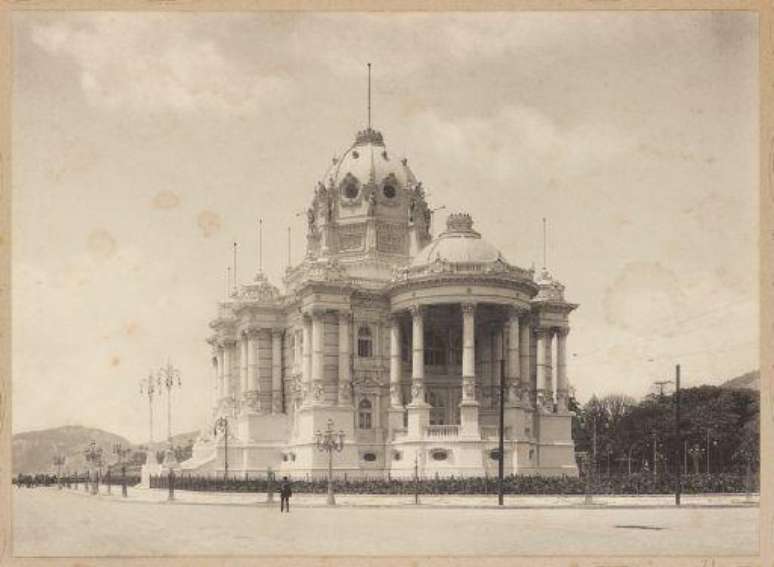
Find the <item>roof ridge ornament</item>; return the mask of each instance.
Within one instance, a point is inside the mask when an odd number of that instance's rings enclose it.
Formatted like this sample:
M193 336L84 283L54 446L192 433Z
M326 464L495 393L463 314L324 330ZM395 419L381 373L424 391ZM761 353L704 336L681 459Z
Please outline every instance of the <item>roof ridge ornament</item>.
M466 234L480 237L479 233L473 229L473 220L470 214L466 213L453 213L448 216L446 221L447 229L444 234Z
M367 129L359 131L356 136L355 146L370 144L384 147L384 142L383 135L378 131L368 127Z

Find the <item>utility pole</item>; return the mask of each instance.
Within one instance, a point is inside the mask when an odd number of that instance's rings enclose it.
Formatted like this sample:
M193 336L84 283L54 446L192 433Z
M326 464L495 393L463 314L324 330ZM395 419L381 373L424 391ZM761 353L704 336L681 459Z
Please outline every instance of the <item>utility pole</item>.
M665 386L673 382L669 380L664 380L666 381L658 381L654 382L654 386L655 384L659 389L659 398L663 398L664 394L664 390Z
M419 476L418 472L419 470L418 463L419 465L418 451L415 452L414 475L415 485L414 496L414 500L415 504L419 505Z
M680 388L680 366L679 363L676 367L675 383L676 387L674 396L675 406L675 419L676 441L678 456L676 460L675 495L675 502L676 506L680 506L681 502L682 480L682 472L680 466L680 452L683 448L681 431L680 426L681 395Z
M504 470L504 400L505 390L504 386L505 380L505 359L501 357L500 364L499 399L499 436L498 459L498 505L503 506L504 494L503 496Z
M597 435L596 418L596 414L594 414L593 417L592 443L592 469L596 474L597 454Z
M706 463L706 471L708 475L710 472L710 430L708 427L706 434L706 452L707 456Z

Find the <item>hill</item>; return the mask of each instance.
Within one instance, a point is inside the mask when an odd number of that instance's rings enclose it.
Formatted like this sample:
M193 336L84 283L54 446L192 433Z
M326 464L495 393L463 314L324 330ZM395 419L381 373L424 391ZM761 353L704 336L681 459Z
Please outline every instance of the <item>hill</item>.
M62 455L67 459L61 470L85 471L88 467L83 451L88 447L92 440L102 449L103 461L106 465L114 462L118 459L113 453L114 444L120 443L124 448L129 448L135 451L145 450L148 445L136 445L131 443L124 437L99 429L80 426L65 426L57 428L17 433L12 437L12 474L27 473L55 472L56 468L53 464L54 455ZM199 431L179 434L173 437L173 446L186 447L195 440ZM153 443L150 448L155 451L166 448L166 441Z
M98 429L79 426L65 426L56 428L37 431L24 432L13 435L12 444L13 474L44 472L54 472L53 457L58 454L63 455L67 460L62 470L85 470L88 466L83 452L93 440L103 450L103 459L107 461L113 461L113 446L117 443L121 443L125 448L131 445L128 440L118 435Z
M754 370L737 377L728 380L720 385L721 388L732 389L749 389L751 390L760 391L760 373L758 370Z

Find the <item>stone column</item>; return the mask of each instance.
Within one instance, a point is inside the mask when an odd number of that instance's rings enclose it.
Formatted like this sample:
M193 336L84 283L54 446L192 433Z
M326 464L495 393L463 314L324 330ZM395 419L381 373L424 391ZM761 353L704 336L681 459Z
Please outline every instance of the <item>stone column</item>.
M552 381L552 355L551 351L552 337L552 329L538 329L537 334L537 365L538 397L539 405L547 410L552 409L553 400Z
M545 382L546 366L545 362L546 346L546 329L538 329L536 332L537 347L536 351L537 357L536 361L537 377L537 383L536 400L538 406L543 407L545 400Z
M478 418L478 405L475 394L476 379L475 374L475 304L466 303L461 305L463 317L463 347L462 370L462 400L460 404L461 437L480 438Z
M251 330L248 335L247 350L248 380L248 392L250 392L253 397L253 392L257 392L260 388L260 368L258 362L258 330Z
M546 381L544 387L544 394L547 408L553 412L554 396L553 373L553 338L555 333L555 329L551 329L546 332L545 350L545 370L544 377Z
M424 397L424 334L423 307L417 305L410 308L412 319L412 362L411 403L407 406L408 414L408 437L416 439L422 438L429 423L430 407Z
M324 399L324 327L323 312L319 310L312 310L312 321L312 399L314 403L322 403Z
M230 398L234 394L233 389L232 376L233 354L235 347L235 340L229 340L224 342L224 372L225 392L225 396Z
M390 327L390 408L402 408L400 387L401 375L401 354L400 349L401 345L400 328L400 321L394 313L389 319Z
M242 398L245 398L249 388L248 385L248 341L246 333L242 333L239 340L240 354L240 393Z
M217 363L217 374L218 384L217 382L218 390L218 398L221 399L225 396L225 388L224 355L224 349L223 345L219 345L217 349Z
M302 352L303 356L302 373L302 403L307 404L311 401L312 367L312 326L311 317L305 314L303 317L302 342Z
M389 388L390 396L390 401L388 409L388 428L390 432L389 439L393 438L392 432L398 429L403 429L403 424L404 408L401 393L401 375L402 371L401 334L400 320L397 314L394 313L389 316L390 342L389 352L390 360Z
M531 333L530 323L528 314L524 314L519 320L519 364L521 384L521 398L526 407L531 407L532 403L532 393L530 359L531 343L530 345Z
M520 363L520 321L518 312L513 309L506 324L508 332L507 360L508 384L508 395L507 399L509 403L515 403L519 400L522 386L521 382Z
M283 405L282 400L282 329L272 329L271 333L272 341L272 408L272 413L278 414L282 412Z
M425 405L424 392L424 333L423 308L420 306L415 306L411 308L412 322L412 394L411 405Z
M563 412L567 411L568 406L569 388L566 373L566 339L569 332L569 328L563 328L558 330L557 335L557 411Z
M293 373L296 375L302 373L302 357L303 359L302 350L302 332L297 329L293 329L293 336L294 340L293 347L293 361L292 365L293 369Z
M463 342L462 365L462 401L475 401L475 304L462 304L463 322Z
M351 364L352 354L351 350L352 346L351 329L351 313L347 311L339 311L338 316L339 347L337 400L339 405L344 406L352 406L352 369Z

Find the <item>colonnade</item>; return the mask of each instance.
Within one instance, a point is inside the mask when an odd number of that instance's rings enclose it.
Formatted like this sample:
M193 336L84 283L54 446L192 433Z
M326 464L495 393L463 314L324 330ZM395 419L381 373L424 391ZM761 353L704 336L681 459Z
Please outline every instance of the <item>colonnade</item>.
M326 404L324 385L324 362L325 354L324 331L324 317L330 310L312 308L303 312L302 317L302 349L296 349L296 356L301 353L302 363L301 381L302 401L303 406ZM352 319L351 312L347 310L336 310L338 321L338 378L336 404L348 406L352 404L352 369L351 365L352 349Z
M216 344L216 355L213 359L214 370L217 378L218 399L237 399L237 394L241 395L241 402L248 408L254 411L277 413L283 413L282 374L282 346L283 330L275 328L258 329L252 328L238 334L236 338L224 339ZM260 339L263 334L270 334L271 349L270 381L263 379L259 343ZM238 353L239 367L235 365ZM271 384L268 388L263 384ZM238 389L236 382L238 377Z
M557 389L556 396L557 409L566 410L569 387L566 372L566 340L569 328L532 328L531 313L511 308L502 333L505 354L507 403L522 402L526 407L535 402L545 408L552 407L554 395L553 388L552 345L555 336L557 353L556 378ZM476 329L476 305L472 303L462 303L462 405L476 403L475 349ZM419 407L425 405L424 360L424 319L427 307L416 305L408 308L412 320L411 397L408 407ZM393 313L390 318L390 406L395 409L401 408L402 357L401 352L401 328L398 313ZM533 384L531 378L531 344L534 336L537 341L537 385Z

